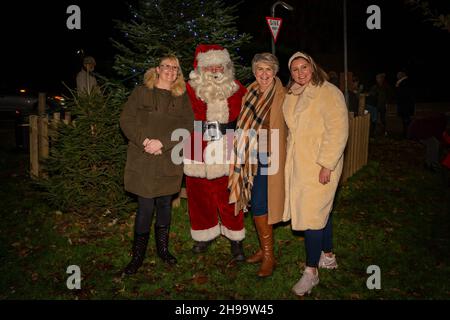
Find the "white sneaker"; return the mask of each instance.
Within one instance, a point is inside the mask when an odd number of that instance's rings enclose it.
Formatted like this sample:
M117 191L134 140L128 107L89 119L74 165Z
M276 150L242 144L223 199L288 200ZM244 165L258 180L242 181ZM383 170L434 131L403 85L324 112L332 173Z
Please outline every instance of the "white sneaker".
M332 257L329 257L325 255L323 251L322 250L318 266L319 268L330 269L335 269L338 267L338 263L337 265L335 254L332 254Z
M293 287L292 290L295 294L299 296L303 296L306 293L310 294L313 287L317 285L319 283L319 279L318 272L315 274L307 269L305 269L301 278Z

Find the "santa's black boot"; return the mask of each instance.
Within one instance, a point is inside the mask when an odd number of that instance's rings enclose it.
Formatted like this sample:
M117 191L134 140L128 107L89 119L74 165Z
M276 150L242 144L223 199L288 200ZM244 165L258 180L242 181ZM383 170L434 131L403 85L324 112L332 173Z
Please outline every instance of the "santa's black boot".
M169 229L170 225L166 225L156 226L155 224L155 236L157 251L158 256L165 262L171 265L173 265L177 263L177 259L170 253L168 248L169 246Z
M192 246L192 251L195 253L201 253L206 252L208 248L213 241L214 240L210 240L208 241L195 241L193 247Z
M135 233L132 251L132 259L130 263L126 267L123 271L123 275L130 275L135 274L142 265L144 260L148 243L149 237L149 233L139 234Z
M231 253L235 261L241 262L246 260L243 249L243 242L241 241L236 241L230 240L231 249Z

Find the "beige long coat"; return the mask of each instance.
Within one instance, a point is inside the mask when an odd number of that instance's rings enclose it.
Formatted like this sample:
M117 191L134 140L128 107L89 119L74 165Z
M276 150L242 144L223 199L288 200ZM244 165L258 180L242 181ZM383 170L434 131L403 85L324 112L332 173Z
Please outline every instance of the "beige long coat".
M324 82L322 86L313 86L310 82L300 96L290 92L286 96L283 106L283 114L288 127L287 150L285 169L285 201L283 217L283 221L291 220L292 230L318 230L324 228L332 208L334 197L343 167L343 154L348 136L348 113L343 95L339 89L328 82ZM319 182L319 173L322 166L332 170L330 183L323 185Z
M278 159L278 170L273 169L274 173L269 168L269 173L273 173L268 175L268 224L274 224L282 221L284 209L285 195L284 167L286 159L286 148L287 128L283 116L282 107L286 91L283 87L281 90L277 90L274 97L270 113L270 127L271 131L269 137L272 135L272 130L278 130L278 149L275 145L271 144L271 140L269 138L269 149L274 163L275 152L277 153Z

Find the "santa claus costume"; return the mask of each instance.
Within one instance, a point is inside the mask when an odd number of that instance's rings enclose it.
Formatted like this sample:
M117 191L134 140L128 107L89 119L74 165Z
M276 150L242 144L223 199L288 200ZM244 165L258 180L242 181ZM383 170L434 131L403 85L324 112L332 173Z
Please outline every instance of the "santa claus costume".
M230 166L229 156L231 152L234 131L237 118L240 112L242 98L246 92L246 88L235 79L233 64L227 50L218 45L205 45L201 44L196 47L194 69L190 74L190 80L187 85L187 90L192 106L196 122L194 131L191 137L191 152L185 152L184 171L186 178L186 185L191 226L191 235L195 242L193 249L195 253L204 252L212 241L221 234L228 238L231 244L231 252L234 258L239 261L245 260L242 247L242 241L245 236L243 211L235 212L235 204L229 204L228 177Z

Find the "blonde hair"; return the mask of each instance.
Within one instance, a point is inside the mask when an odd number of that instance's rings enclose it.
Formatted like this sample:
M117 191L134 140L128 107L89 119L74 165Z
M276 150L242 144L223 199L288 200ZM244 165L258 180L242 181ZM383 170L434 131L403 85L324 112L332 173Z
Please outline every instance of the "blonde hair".
M177 63L178 68L177 77L171 87L171 92L173 96L181 96L186 90L186 84L183 75L182 71L181 66L178 59L175 55L170 54L162 57L159 60L158 66L165 60L171 60ZM144 76L144 83L149 89L153 89L155 85L156 81L158 77L158 73L156 71L156 67L152 67L147 70Z

